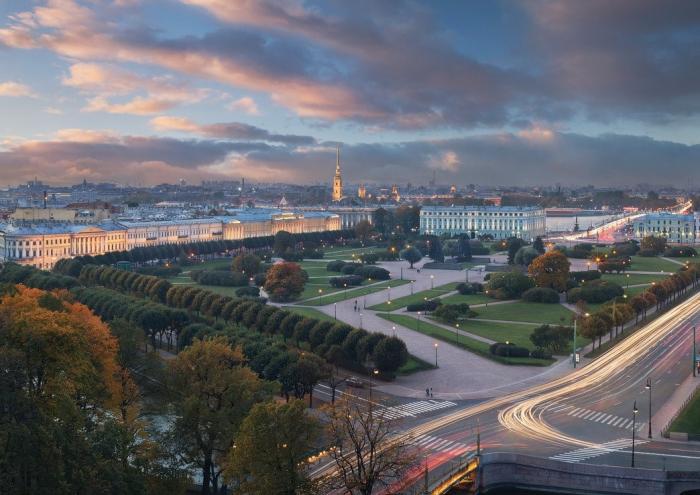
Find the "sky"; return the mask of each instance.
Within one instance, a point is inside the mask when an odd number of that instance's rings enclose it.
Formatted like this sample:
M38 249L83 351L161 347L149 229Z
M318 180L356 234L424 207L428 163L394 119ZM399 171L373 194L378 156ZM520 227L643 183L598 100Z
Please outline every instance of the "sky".
M334 172L336 147L340 145L344 179L351 183L425 183L435 174L440 184L629 186L642 183L690 186L700 183L700 2L693 0L585 0L491 0L420 2L401 0L111 0L1 0L0 5L0 185L17 184L37 177L51 184L72 184L86 180L138 185L222 179L309 184L329 182Z

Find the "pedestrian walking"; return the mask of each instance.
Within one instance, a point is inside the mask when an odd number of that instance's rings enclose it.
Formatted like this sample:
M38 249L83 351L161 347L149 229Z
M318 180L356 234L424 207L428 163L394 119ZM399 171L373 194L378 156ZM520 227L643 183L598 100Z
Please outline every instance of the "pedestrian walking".
M425 389L426 397L429 397L429 389L427 388Z
M357 309L357 301L355 301L354 304L354 310L356 313Z
M431 386L429 390L430 394L431 399L433 396L433 390Z

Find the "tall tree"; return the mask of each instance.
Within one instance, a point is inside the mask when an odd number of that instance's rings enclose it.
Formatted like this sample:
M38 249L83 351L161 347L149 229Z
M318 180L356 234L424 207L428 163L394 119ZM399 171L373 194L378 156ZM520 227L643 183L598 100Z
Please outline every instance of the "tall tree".
M409 262L411 268L413 268L413 264L421 260L423 256L421 252L415 247L411 246L401 251L400 255L402 259L403 259Z
M286 302L294 299L300 295L303 291L306 280L302 269L298 264L290 262L284 262L273 265L267 272L264 287L265 291L269 294L271 300L277 302Z
M366 220L362 220L355 225L354 229L356 237L362 242L366 242L372 232L373 228L372 224Z
M241 272L245 274L249 277L254 276L260 269L261 259L253 253L241 253L235 257L232 263L232 270L236 272Z
M560 292L566 290L566 285L569 278L570 263L565 255L559 251L554 250L540 256L533 260L528 269L529 274L533 277L537 286L542 287L548 287L556 290Z
M396 437L394 433L397 427L396 421L389 418L371 402L366 405L345 400L339 400L327 410L329 419L327 425L327 435L334 442L334 447L328 451L335 464L335 472L330 474L324 481L332 488L345 490L349 493L358 493L364 495L371 495L375 489L382 487L386 488L404 476L416 463L415 452L410 449L410 439L406 437Z
M533 248L540 254L544 254L546 251L544 243L541 236L537 236L533 244Z
M202 470L202 494L217 493L223 456L229 451L242 422L254 404L269 397L270 390L251 370L243 366L243 357L240 350L232 349L224 337L207 340L197 340L169 363L173 387L176 392L175 405L176 418L173 432L180 452L186 462Z
M294 400L285 404L270 402L255 405L243 422L235 443L229 453L224 473L226 478L236 483L236 491L252 495L266 495L270 494L289 495L318 493L317 484L312 480L308 471L308 458L320 433L320 426L317 419L307 414L302 401Z

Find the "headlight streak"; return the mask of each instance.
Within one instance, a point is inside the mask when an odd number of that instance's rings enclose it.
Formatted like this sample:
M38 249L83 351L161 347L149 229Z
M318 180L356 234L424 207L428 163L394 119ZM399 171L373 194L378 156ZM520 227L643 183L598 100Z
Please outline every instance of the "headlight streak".
M700 310L700 294L696 294L678 306L670 310L623 340L592 363L569 374L545 384L535 386L475 405L435 419L402 432L401 437L413 438L436 431L486 412L508 406L498 413L498 422L509 430L526 437L549 442L558 446L576 446L592 448L601 448L599 444L576 438L560 432L544 421L542 414L546 407L596 390L629 366L646 357L659 343ZM313 477L333 474L334 466L329 463L313 471ZM677 339L681 341L688 336L678 334ZM535 418L535 410L539 411Z

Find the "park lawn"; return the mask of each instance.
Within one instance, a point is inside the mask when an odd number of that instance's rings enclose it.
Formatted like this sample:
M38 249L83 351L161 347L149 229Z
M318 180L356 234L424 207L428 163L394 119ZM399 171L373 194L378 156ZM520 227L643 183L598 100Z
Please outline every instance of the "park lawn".
M529 338L535 325L530 326L524 325L495 322L479 321L466 319L459 322L459 329L472 334L489 339L495 342L511 342L519 346L525 347L531 350L535 348Z
M361 254L377 252L382 252L386 250L386 247L371 246L367 247L354 248L350 247L336 247L324 249L324 258L328 261L336 259L351 259L353 254L358 257Z
M683 410L676 420L670 426L669 431L674 432L679 432L693 434L700 434L700 394L696 394L694 398L690 402Z
M660 281L666 278L668 275L660 274L656 275L652 274L639 274L630 273L626 274L603 274L601 279L616 283L624 288L628 285L649 284Z
M648 289L651 285L652 284L642 285L644 286L631 287L625 290L625 294L630 298L635 296L643 292Z
M492 304L487 307L479 307L475 309L477 314L476 318L482 319L503 320L523 322L538 323L558 324L562 323L567 325L571 323L571 319L574 313L564 306L560 304L534 303L530 302L518 301L512 303Z
M511 358L492 355L489 351L489 344L461 335L458 338L455 333L424 320L420 322L411 316L405 315L386 313L381 313L377 315L389 321L396 323L434 338L449 343L467 350L491 360L505 364L520 365L549 366L554 360L549 360L529 358Z
M436 367L432 364L427 362L415 356L409 354L407 361L404 365L397 370L397 374L401 376L409 375L417 372L429 370Z
M332 316L330 316L320 311L313 308L290 305L286 306L283 306L283 309L299 314L305 317L317 319L323 321L327 321L335 323L336 319Z
M630 269L633 271L639 271L668 272L675 273L681 266L677 264L660 257L651 257L631 256L632 261Z
M184 272L191 270L216 270L226 268L230 268L232 265L233 258L221 258L212 260L204 261L200 263L195 263L188 265L182 267Z
M420 302L424 300L424 298L431 299L435 298L453 291L459 282L453 282L448 284L447 284L430 289L414 293L414 294L401 297L369 307L368 309L376 311L391 311L396 310L411 304Z
M454 294L440 299L443 304L457 304L466 303L470 305L483 304L483 303L493 301L493 299L489 297L482 293L477 294L464 295L460 294Z
M396 287L411 282L407 280L389 280L370 284L365 280L363 283L364 287L348 288L347 292L343 289L330 288L330 292L324 291L320 299L320 305L326 305L379 292L389 287ZM319 306L318 290L307 300L298 301L297 303L312 306Z

